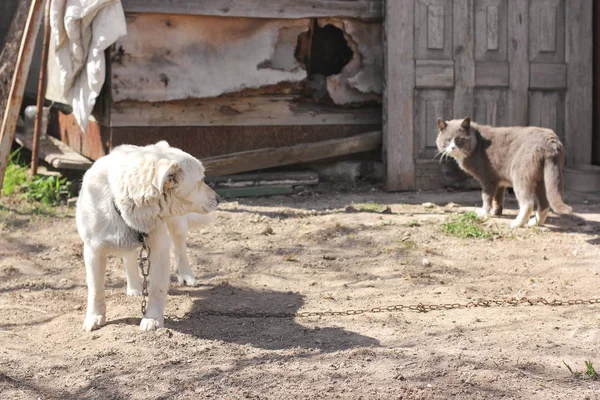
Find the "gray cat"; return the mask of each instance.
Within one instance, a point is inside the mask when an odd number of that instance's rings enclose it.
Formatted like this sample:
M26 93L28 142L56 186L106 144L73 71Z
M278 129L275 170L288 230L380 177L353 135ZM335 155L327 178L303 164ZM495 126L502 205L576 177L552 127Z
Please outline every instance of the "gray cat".
M442 157L447 156L454 158L460 167L475 178L482 186L483 209L478 211L479 217L487 217L491 212L495 215L502 215L505 188L513 186L520 208L517 218L511 222L511 227L520 227L527 223L532 212L536 196L538 207L535 217L529 221L529 225L544 225L550 207L558 214L570 214L573 209L563 202L563 181L564 149L558 137L552 130L538 127L494 127L472 123L468 117L462 120L445 121L438 118L439 133L436 142Z

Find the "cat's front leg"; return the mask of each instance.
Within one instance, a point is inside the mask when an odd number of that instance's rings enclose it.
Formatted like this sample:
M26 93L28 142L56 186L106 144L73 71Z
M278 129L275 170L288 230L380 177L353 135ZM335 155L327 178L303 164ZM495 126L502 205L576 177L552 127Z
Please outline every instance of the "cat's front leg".
M496 192L493 199L492 206L492 214L495 216L501 216L503 212L503 207L504 199L506 188L501 186L499 186L496 190Z
M482 188L482 198L483 204L482 208L477 210L477 214L479 218L484 219L490 216L490 212L492 209L492 200L496 192L496 188L489 185L484 185Z

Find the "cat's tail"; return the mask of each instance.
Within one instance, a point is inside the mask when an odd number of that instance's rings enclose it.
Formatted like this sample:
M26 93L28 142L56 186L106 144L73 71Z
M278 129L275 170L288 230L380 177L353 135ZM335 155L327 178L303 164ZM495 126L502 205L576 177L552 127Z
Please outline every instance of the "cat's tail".
M562 167L564 163L564 152L559 151L556 153L551 155L545 159L544 168L544 181L547 197L551 207L554 212L560 215L569 214L573 213L572 207L565 204L563 199L564 181Z

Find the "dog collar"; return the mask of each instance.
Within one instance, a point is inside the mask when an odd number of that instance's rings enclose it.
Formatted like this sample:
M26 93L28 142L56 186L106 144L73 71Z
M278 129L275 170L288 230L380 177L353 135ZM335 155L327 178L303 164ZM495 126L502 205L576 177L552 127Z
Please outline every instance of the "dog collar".
M137 237L139 242L142 243L143 243L148 236L148 233L137 230ZM127 225L126 221L123 218L120 210L117 206L113 198L113 206L116 211L123 221ZM132 229L134 228L129 227Z

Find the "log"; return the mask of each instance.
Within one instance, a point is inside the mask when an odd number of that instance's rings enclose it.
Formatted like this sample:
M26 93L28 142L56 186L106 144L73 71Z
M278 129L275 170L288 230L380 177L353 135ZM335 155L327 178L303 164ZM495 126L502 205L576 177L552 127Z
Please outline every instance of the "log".
M375 131L347 138L330 140L279 148L270 148L236 153L201 160L206 168L206 176L215 176L233 174L241 172L251 171L324 159L338 156L375 150L381 146L382 136L381 131Z

